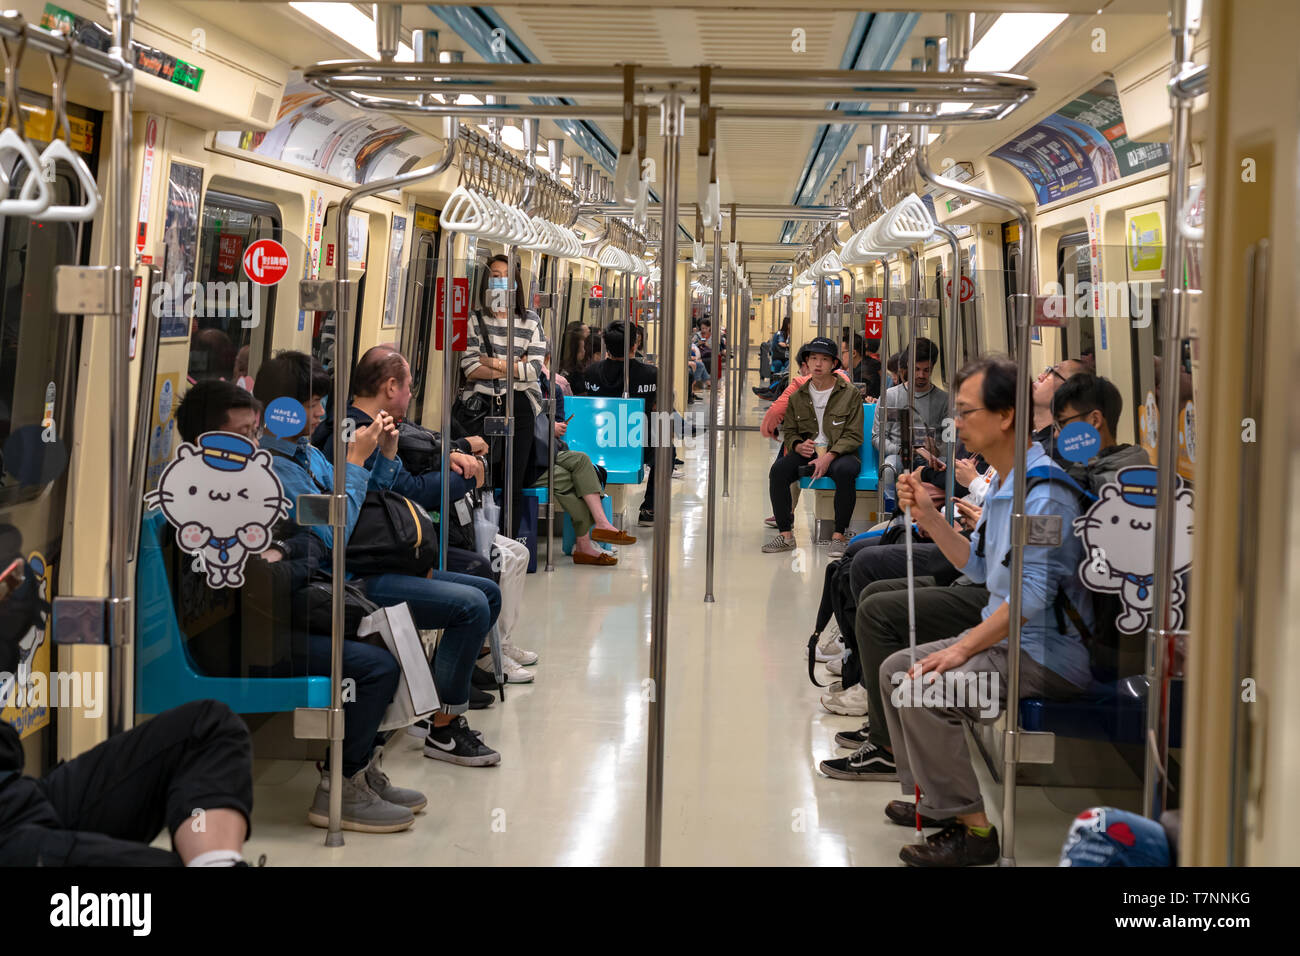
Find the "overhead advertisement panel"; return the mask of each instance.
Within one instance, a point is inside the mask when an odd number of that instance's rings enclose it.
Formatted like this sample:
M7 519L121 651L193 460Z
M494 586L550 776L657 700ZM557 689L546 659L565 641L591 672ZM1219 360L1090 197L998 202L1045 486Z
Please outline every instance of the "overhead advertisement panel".
M1008 162L1023 174L1033 187L1038 205L1057 201L1166 163L1169 155L1167 143L1135 143L1127 137L1120 103L1113 80L1107 79L990 154Z
M268 132L223 131L216 134L217 145L240 150L349 183L367 183L406 172L437 148L436 142L387 117L359 110L315 89L302 81L300 74L292 74L286 89L275 126Z

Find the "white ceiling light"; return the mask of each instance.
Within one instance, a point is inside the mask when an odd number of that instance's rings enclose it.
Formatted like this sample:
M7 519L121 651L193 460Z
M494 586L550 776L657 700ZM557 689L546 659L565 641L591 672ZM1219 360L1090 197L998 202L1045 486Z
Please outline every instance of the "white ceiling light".
M1068 14L1042 13L1008 13L1000 16L972 49L964 70L970 72L1007 72L1014 68L1038 46L1067 18ZM962 112L972 107L972 103L946 102L940 105L939 114Z
M325 2L291 2L289 6L328 31L354 49L375 60L379 59L375 23L371 18L352 4ZM400 43L396 61L414 62L413 50L408 44Z

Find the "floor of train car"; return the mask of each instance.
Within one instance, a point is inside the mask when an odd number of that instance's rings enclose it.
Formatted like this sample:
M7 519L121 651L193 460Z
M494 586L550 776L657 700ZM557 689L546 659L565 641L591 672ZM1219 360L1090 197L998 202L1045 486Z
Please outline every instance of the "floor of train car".
M912 834L885 821L882 807L900 794L897 783L857 783L826 778L817 771L819 760L847 754L833 743L836 731L858 728L861 719L826 714L806 676L805 643L815 616L825 564L825 548L809 548L807 570L792 572L790 556L760 554L769 507L766 478L774 446L755 431L740 433L732 458L731 496L721 497L721 444L714 605L705 605L707 435L685 450L685 478L673 482L671 579L662 860L665 865L899 865L898 849ZM384 835L345 832L346 847L330 849L305 817L319 775L309 762L257 760L254 830L245 855L266 854L269 865L641 865L643 858L647 713L641 684L648 674L653 529L634 528L639 543L622 548L617 568L578 568L562 557L555 572L529 575L517 644L540 653L534 684L508 686L506 703L470 713L470 722L503 757L498 768L462 768L422 757L422 740L398 733L388 745L383 767L397 784L424 790L431 803L408 832ZM1016 852L1021 865L1055 865L1072 815L1091 805L1132 801L1130 793L1020 786L1018 799ZM976 760L991 817L999 825L1000 790ZM802 546L811 541L811 495L801 499L796 529ZM756 423L762 412L746 383L742 422ZM629 495L629 518L642 496Z

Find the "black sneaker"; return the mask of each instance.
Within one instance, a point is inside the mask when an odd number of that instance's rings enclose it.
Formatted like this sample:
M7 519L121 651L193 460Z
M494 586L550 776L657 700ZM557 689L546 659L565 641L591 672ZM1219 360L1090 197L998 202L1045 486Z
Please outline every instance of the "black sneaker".
M885 815L888 820L898 825L914 828L916 823L916 810L913 801L893 800L887 804ZM949 827L956 822L955 817L933 818L921 814L921 823L923 828Z
M457 716L451 723L443 727L431 726L424 747L424 756L465 766L492 766L500 763L500 754L489 747L476 737L463 716Z
M841 732L836 734L834 740L837 746L856 750L868 741L869 722L864 722L861 728L855 731Z
M498 685L494 673L475 666L473 670L471 682L472 687L476 687L485 690L498 690Z
M822 761L820 765L821 772L834 779L897 781L898 777L896 764L891 754L867 741L848 757Z
M471 685L469 701L469 709L485 709L493 705L496 700L495 696Z
M638 526L644 526L653 527L655 522L653 510L641 509L638 518Z
M422 739L426 737L432 725L428 719L421 719L407 727L406 734L417 737ZM482 732L477 730L470 731L479 739L482 740ZM490 698L492 695L485 695Z
M990 828L989 836L979 837L963 824L954 823L936 834L928 836L924 845L909 844L900 849L900 859L910 866L919 867L948 868L988 865L998 862L999 856L999 843L996 828Z

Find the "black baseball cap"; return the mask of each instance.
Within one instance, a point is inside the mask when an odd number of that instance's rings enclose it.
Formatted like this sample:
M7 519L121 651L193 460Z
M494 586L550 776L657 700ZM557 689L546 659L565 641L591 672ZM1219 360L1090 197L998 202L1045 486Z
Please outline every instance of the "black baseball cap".
M836 360L837 366L839 362L839 350L833 341L826 337L820 336L812 339L804 346L805 353L809 356L816 354L822 354L831 357Z

